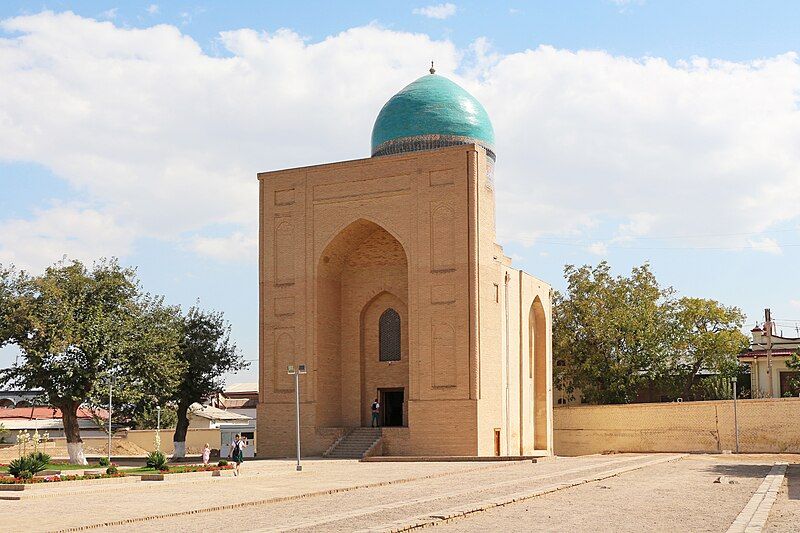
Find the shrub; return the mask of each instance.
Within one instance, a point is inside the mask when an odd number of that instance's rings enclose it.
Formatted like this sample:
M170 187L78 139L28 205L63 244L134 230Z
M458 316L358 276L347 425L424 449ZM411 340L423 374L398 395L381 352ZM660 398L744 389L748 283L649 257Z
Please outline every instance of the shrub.
M119 473L118 469L117 467L112 465L113 466L108 466L108 468L106 470L106 474L111 475L115 475Z
M18 477L18 478L27 480L32 478L34 473L29 470L22 470L17 473L19 474L14 477Z
M228 461L224 459L222 459L218 461L218 466L222 467L228 465Z
M163 452L157 450L149 453L147 459L146 466L157 470L162 471L168 470L167 459Z
M42 471L46 465L50 463L51 459L51 456L41 451L37 451L35 452L31 452L30 457L37 462L43 465Z
M98 465L101 466L106 467L110 466L110 462L108 458L106 457L101 457L98 462Z
M27 479L31 477L35 474L45 469L50 459L49 455L39 452L35 452L11 461L8 468L10 474L16 477ZM29 474L28 478L22 477L23 473Z

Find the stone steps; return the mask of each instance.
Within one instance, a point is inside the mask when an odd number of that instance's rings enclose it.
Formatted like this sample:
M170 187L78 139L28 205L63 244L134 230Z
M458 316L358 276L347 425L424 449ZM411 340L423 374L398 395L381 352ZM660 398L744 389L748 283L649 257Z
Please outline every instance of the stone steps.
M366 452L380 439L382 434L380 428L354 428L325 456L331 458L363 458Z

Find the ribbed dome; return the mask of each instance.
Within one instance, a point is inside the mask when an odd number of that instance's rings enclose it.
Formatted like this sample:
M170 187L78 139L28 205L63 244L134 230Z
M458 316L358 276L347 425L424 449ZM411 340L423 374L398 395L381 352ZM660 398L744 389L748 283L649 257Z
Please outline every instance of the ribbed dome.
M432 149L461 144L479 144L488 150L490 156L494 159L494 131L488 115L482 105L469 93L452 81L437 74L430 74L417 79L392 97L381 110L372 129L372 157L419 150Z

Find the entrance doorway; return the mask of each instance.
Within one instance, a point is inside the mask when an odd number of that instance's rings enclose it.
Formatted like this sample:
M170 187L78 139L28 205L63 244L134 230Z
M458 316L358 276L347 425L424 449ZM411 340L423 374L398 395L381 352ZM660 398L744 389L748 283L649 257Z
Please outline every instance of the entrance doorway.
M381 426L391 427L394 426L403 426L404 389L400 388L398 389L379 389L379 399L381 406Z

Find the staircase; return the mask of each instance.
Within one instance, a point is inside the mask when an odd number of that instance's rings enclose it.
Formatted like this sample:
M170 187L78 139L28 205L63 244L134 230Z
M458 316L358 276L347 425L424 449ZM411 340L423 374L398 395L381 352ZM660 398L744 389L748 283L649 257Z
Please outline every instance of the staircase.
M325 455L327 458L354 458L361 459L373 445L381 439L381 428L376 428L360 427L352 430L344 437L335 444Z

